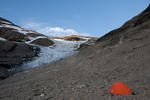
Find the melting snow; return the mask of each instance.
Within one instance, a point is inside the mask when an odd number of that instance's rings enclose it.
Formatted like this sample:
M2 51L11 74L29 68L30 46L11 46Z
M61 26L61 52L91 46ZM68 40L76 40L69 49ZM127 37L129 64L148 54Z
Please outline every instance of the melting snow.
M13 23L2 21L1 20L2 23L7 24L11 24Z
M30 43L35 40L41 38L48 38L44 36L39 36L35 38L31 37L29 37L30 41L26 41L26 43Z
M22 28L15 26L3 24L1 25L0 26L1 27L5 27L15 29L14 31L15 31L19 32L23 34L27 34L29 32L24 31Z
M38 55L40 56L35 58L35 59L24 64L20 67L18 68L21 68L17 70L24 70L32 68L43 65L44 64L45 64L55 61L65 58L72 55L77 52L76 50L79 46L82 43L86 41L77 42L73 41L67 41L56 39L54 40L52 41L54 41L56 45L52 47L41 47L40 45L41 53Z

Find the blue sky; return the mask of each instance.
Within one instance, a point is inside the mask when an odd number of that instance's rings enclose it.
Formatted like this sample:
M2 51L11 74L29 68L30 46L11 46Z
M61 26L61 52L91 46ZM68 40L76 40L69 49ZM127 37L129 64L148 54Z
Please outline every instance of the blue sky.
M122 24L133 17L138 14L146 8L149 4L149 0L1 0L0 7L0 17L3 17L9 20L22 27L40 32L49 36L62 36L76 34L94 36L99 36L99 37L105 34L113 29L120 27Z

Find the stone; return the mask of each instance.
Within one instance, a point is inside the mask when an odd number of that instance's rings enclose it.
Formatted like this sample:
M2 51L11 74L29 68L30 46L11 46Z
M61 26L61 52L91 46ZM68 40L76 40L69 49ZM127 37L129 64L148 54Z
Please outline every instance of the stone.
M52 40L45 38L39 38L35 40L30 43L34 44L47 47L50 46L54 45L54 42Z

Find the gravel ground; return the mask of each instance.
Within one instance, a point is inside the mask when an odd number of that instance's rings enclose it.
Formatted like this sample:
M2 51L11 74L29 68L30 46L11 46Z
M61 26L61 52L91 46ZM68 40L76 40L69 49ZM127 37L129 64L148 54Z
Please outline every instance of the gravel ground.
M0 82L0 100L150 100L150 41L149 43L150 37L150 7L138 16L134 18L120 28L109 33L105 36L99 39L95 45L85 47L81 49L79 53L65 59L33 69L18 73ZM116 95L110 95L109 91L112 85L115 81L120 81L128 85L131 90L136 94L134 95L128 95L124 96Z

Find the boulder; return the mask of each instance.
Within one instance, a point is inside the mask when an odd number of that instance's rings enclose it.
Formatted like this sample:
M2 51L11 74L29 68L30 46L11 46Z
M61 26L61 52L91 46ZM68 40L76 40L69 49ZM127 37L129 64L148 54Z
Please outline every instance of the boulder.
M87 40L82 38L76 37L71 37L65 40L72 41L83 41Z
M51 40L47 38L39 38L35 40L30 43L43 46L47 46L46 47L54 45L54 42Z
M11 73L7 70L12 68L14 68L12 67L18 66L30 60L32 60L33 57L37 56L38 52L39 54L40 49L37 47L28 45L24 43L18 43L10 41L0 41L0 80L7 78Z
M37 56L37 55L40 50L38 47L34 47L26 44L24 43L18 43L7 41L0 41L0 65L2 65L8 68L10 68L16 65L18 65L22 64L22 63L30 60L34 57Z

